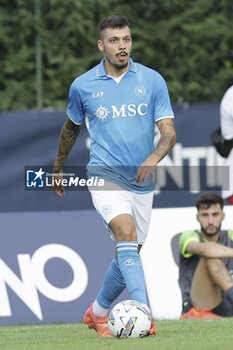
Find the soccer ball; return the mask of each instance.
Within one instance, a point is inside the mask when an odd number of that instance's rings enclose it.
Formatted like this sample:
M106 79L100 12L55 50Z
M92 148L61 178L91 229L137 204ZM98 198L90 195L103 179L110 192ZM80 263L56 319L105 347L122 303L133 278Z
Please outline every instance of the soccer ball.
M145 337L148 333L151 327L151 315L144 305L140 303L133 300L126 300L121 302L114 306L109 315L108 321L108 325L109 329L113 336L120 338L140 338Z

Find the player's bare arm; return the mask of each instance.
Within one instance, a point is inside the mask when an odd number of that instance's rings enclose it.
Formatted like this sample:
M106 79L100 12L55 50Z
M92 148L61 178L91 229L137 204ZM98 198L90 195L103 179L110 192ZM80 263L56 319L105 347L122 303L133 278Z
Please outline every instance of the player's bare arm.
M60 135L58 151L55 162L54 167L54 173L56 173L56 179L62 179L62 169L65 162L78 136L81 128L81 125L77 125L74 123L67 117L67 119L63 127ZM61 181L59 186L55 183L53 189L56 195L60 197L64 195L65 191L63 185L62 187Z
M233 249L231 248L218 243L212 242L199 242L192 241L187 244L186 252L189 253L199 255L208 258L216 258L220 259L227 258L233 258Z
M158 121L157 123L161 136L158 144L154 151L141 165L138 169L137 174L136 182L140 184L144 181L147 182L151 174L152 177L152 181L155 182L156 174L156 165L165 157L175 144L176 140L176 134L173 119L171 118L167 118Z

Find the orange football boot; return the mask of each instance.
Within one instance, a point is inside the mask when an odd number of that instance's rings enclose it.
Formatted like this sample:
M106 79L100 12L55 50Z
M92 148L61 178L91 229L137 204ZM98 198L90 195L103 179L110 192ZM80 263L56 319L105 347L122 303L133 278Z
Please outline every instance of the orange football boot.
M151 335L156 335L157 332L156 327L154 323L153 318L151 322L151 327L149 331L148 336Z
M203 318L214 319L221 318L223 317L217 314L213 313L211 309L204 309L202 310L201 311L201 312L203 316Z
M98 316L94 315L93 310L93 304L91 304L89 308L87 310L84 316L84 323L87 324L90 329L92 329L96 330L99 336L102 337L113 337L108 327L108 316Z
M200 309L196 307L192 307L189 311L185 313L180 316L180 319L212 319L221 318L221 316L213 313L211 309L206 309L200 310Z

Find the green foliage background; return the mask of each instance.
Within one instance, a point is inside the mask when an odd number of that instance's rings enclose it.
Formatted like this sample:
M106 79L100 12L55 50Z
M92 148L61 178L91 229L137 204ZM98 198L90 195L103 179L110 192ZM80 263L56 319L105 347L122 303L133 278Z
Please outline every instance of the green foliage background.
M0 0L0 110L32 109L36 107L35 45L35 39L36 33L40 33L43 53L43 107L64 108L66 104L69 86L74 78L89 69L101 59L101 55L97 49L96 42L98 38L97 27L99 21L107 15L118 14L125 16L130 22L134 42L132 58L160 72L166 79L173 104L180 100L191 102L212 101L219 101L228 87L233 83L233 1L229 0L41 0L41 22L36 21L35 12L35 0Z

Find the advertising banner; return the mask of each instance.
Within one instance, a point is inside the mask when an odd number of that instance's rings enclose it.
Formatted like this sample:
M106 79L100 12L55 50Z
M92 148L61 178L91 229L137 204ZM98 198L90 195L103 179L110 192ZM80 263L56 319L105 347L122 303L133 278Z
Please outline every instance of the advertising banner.
M0 325L55 323L66 323L81 322L87 308L94 300L101 286L105 271L113 258L115 246L103 224L94 210L82 211L42 212L30 212L0 213L1 231L0 260ZM128 292L123 292L123 299L129 299Z
M93 208L88 191L71 191L67 190L66 196L61 200L55 197L50 187L47 191L24 191L27 184L27 170L36 176L35 171L44 171L43 166L52 168L56 155L60 132L66 118L64 110L46 110L42 111L8 112L0 113L1 140L0 155L1 162L0 183L1 189L0 212L21 211L84 210ZM157 171L157 184L154 201L154 207L159 208L192 206L195 199L201 191L220 191L223 187L228 188L228 170L223 167L223 158L217 154L215 149L210 140L210 134L219 124L219 103L209 103L207 104L197 104L174 106L175 118L175 124L177 135L177 143L165 159L161 161ZM66 166L80 167L84 173L89 157L90 138L84 124L81 132L66 162ZM159 133L156 128L155 135L155 145L158 141Z
M45 110L42 111L8 112L0 113L0 128L1 132L0 147L1 170L0 175L0 230L1 234L0 255L0 325L81 322L85 311L98 293L106 270L114 255L115 245L93 207L86 184L86 167L89 157L90 139L84 124L79 137L66 162L67 178L66 195L60 199L52 192L52 168L57 150L60 132L66 118L64 110ZM172 236L177 234L179 221L176 213L193 206L196 198L203 191L211 191L220 192L222 188L228 186L228 170L223 165L223 160L216 152L210 141L210 134L219 124L219 103L174 106L177 142L173 149L157 168L157 182L154 194L154 207L148 240L142 250L142 257L153 316L160 318L177 318L179 313L180 294L177 288L177 265L172 257L170 247ZM168 287L173 293L168 295L167 308L162 304ZM173 224L168 233L161 219ZM169 248L169 263L163 264L165 253ZM125 290L119 300L130 299L128 294ZM156 130L155 145L158 141L158 130ZM160 220L156 215L162 210ZM170 281L169 287L164 281ZM171 312L167 311L170 305Z

